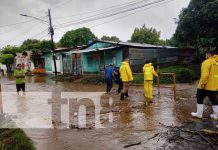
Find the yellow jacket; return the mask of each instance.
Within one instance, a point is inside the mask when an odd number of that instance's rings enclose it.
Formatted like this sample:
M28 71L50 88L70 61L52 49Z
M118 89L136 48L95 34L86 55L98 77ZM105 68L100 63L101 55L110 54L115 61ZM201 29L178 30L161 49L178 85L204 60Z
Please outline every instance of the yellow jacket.
M125 61L123 61L121 66L120 69L120 73L122 81L123 82L128 82L133 80L132 72L130 68L129 63Z
M158 75L155 71L153 65L152 67L152 63L147 63L149 64L145 64L143 68L144 78L144 80L153 80L153 76L158 76Z
M213 55L215 56L210 57L203 62L202 61L201 70L201 76L198 86L199 89L202 89L202 85L205 85L205 90L216 91L218 91L218 55Z

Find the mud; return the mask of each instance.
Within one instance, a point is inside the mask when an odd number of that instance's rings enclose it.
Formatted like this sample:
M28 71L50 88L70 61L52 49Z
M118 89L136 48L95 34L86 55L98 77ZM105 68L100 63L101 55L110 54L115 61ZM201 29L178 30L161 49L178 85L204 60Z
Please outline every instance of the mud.
M129 98L123 101L119 101L119 96L116 92L116 86L110 94L101 94L101 100L100 123L104 125L105 129L96 129L93 123L94 114L93 109L87 109L86 113L87 119L85 128L81 128L73 124L69 125L70 128L57 129L51 128L26 128L24 129L27 134L33 141L37 149L42 150L58 150L62 149L67 150L77 149L75 150L94 149L151 149L202 149L202 150L218 148L218 145L216 144L217 136L205 135L202 133L206 138L214 144L210 144L197 133L186 132L186 130L200 131L203 129L207 129L212 131L216 131L216 122L208 118L211 112L211 108L208 102L204 115L205 119L201 120L192 118L190 113L196 109L196 101L195 97L197 83L191 84L181 84L177 85L176 98L175 100L172 89L168 88L160 88L161 94L157 95L157 88L154 89L154 103L150 106L145 106L145 99L143 96L143 87L131 87L130 89ZM104 92L105 88L104 85L88 85L70 82L57 82L50 80L50 76L36 76L27 78L26 89L30 92L56 92ZM3 111L8 111L4 113L20 113L28 115L30 110L34 110L34 113L29 116L31 117L39 116L46 111L43 106L44 102L34 97L26 98L23 96L17 97L16 94L12 94L3 96ZM4 77L2 83L2 92L15 92L15 83L13 77ZM111 122L107 115L111 112L113 113L113 122ZM86 103L87 108L91 108L93 107L92 103ZM113 105L108 104L111 97L113 100ZM49 120L49 124L54 125L53 119Z

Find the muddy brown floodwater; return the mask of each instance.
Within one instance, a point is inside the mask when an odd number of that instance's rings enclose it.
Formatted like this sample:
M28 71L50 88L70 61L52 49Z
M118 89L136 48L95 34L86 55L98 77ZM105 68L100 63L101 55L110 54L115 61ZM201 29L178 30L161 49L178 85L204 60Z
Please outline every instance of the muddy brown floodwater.
M211 108L207 106L205 115L206 119L202 120L192 118L190 113L196 109L196 101L195 96L197 84L177 84L177 91L176 100L174 100L172 89L168 88L160 88L161 94L157 95L157 88L154 89L154 103L150 106L145 107L145 100L143 96L143 87L131 87L128 100L122 101L119 100L119 95L116 94L116 85L111 94L101 94L100 99L101 108L100 113L100 123L106 128L96 128L93 124L93 118L95 114L92 109L87 109L93 107L92 103L87 102L86 106L87 108L86 113L88 117L86 119L86 128L81 128L76 125L74 120L73 124L68 124L66 128L55 128L53 117L57 119L59 118L57 116L53 116L42 123L41 124L42 118L39 117L48 114L48 112L53 115L57 114L48 111L60 112L63 110L53 110L46 105L48 102L42 97L48 93L73 92L78 92L85 97L90 98L94 92L99 93L106 91L104 85L88 85L72 82L55 82L50 79L51 76L35 76L26 78L26 91L28 92L39 93L25 96L17 96L13 77L5 76L2 80L3 104L3 112L13 116L15 123L20 116L24 116L29 119L25 119L23 123L29 128L24 127L24 130L33 141L37 150L69 150L100 149L104 150L109 149L170 149L206 149L215 149L207 143L203 146L199 147L190 146L190 141L186 141L186 143L179 147L178 143L170 141L168 137L174 137L176 136L168 133L177 133L176 127L178 127L188 123L192 123L191 129L195 130L206 129L215 130L216 122L209 119L208 117L211 112ZM110 121L108 116L111 111L113 116L113 121ZM111 106L109 100L112 99L113 103ZM198 141L203 139L197 139ZM59 109L63 108L55 108Z

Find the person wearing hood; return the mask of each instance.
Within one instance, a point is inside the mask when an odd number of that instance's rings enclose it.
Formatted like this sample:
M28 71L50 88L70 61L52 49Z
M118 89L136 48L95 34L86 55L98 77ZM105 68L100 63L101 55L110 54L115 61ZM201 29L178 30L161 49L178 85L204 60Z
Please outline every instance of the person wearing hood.
M119 72L120 68L118 67L117 66L114 70L113 74L115 83L118 84L118 89L117 90L118 94L120 94L123 88L123 83L120 76L120 70Z
M153 66L152 63L151 63L148 61L146 61L144 67L143 65L144 81L144 92L145 92L144 94L147 99L147 102L152 102L153 96L153 76L158 76L158 75L155 71Z
M106 93L109 93L111 90L113 86L113 65L111 64L107 66L106 65L105 74L106 82L107 86L106 89Z
M123 83L123 88L121 92L121 95L120 100L124 100L125 95L127 97L129 96L128 93L129 88L131 80L132 82L133 80L133 78L131 69L129 64L129 60L127 57L122 63L121 68L120 66L120 71L121 79Z
M210 51L206 53L206 60L202 62L201 69L201 75L197 90L197 95L196 93L197 101L197 112L193 112L190 114L194 117L201 118L203 117L203 102L205 97L209 97L210 100L212 104L213 114L210 115L211 118L217 120L218 118L218 76L218 55L215 55L215 51Z

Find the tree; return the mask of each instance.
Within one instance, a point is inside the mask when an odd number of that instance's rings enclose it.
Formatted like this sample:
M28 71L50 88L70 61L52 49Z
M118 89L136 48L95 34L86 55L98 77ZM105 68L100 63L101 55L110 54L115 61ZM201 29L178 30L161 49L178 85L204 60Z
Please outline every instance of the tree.
M25 40L22 44L20 48L24 51L40 51L41 49L40 50L41 46L40 48L41 44L41 42L39 40L35 39L29 39Z
M16 53L22 53L23 52L21 48L19 47L7 45L7 46L2 49L1 53L4 54L13 54L15 57Z
M131 38L130 42L145 43L150 44L161 45L165 45L165 42L162 40L160 40L160 36L161 32L156 30L157 29L152 28L148 28L144 25L140 28L135 28L135 29L131 37Z
M64 34L60 41L60 45L63 46L70 47L74 47L83 45L87 45L89 41L95 40L96 38L96 36L92 33L90 29L88 28L82 27L84 28L81 28L74 30L69 31Z
M44 40L40 42L40 51L42 52L47 51L51 51L53 47L52 44L51 40Z
M186 46L193 47L197 49L197 56L199 57L200 52L199 49L203 47L205 48L216 47L218 46L218 32L217 28L218 20L218 1L216 0L191 0L187 8L183 9L180 15L179 16L178 24L174 37L177 46L181 47L182 46Z
M7 71L7 72L11 72L12 68L12 65L14 61L14 55L12 54L0 54L0 61L1 63L6 65Z
M109 41L120 42L120 39L119 38L115 36L110 36L112 37L104 35L101 37L101 40Z

